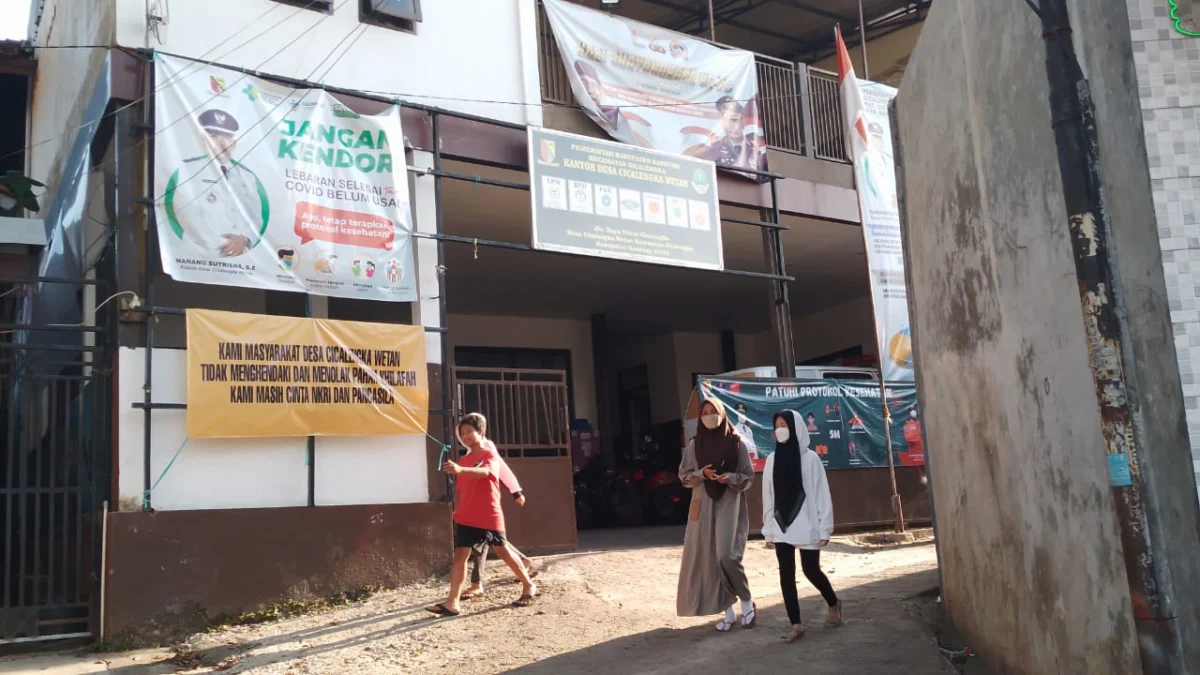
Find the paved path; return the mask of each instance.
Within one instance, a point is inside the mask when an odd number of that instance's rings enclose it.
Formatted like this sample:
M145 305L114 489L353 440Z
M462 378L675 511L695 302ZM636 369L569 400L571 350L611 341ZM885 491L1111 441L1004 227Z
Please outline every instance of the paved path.
M582 539L586 551L538 560L544 596L533 607L517 610L507 606L519 593L497 561L488 566L495 584L485 597L469 602L463 615L453 620L433 620L421 609L446 591L442 582L384 593L357 605L279 622L195 636L190 643L192 659L170 663L171 650L154 650L124 655L68 654L0 660L0 674L35 673L66 675L101 672L141 675L183 672L208 673L218 666L225 672L262 675L487 674L557 675L576 673L666 674L803 672L807 675L831 673L928 675L953 672L939 655L925 627L910 615L905 600L936 585L935 554L931 543L868 549L846 539L836 539L827 550L824 566L844 603L847 625L836 631L822 630L823 608L818 594L803 581L800 588L804 615L813 630L800 644L784 646L777 640L786 627L772 553L760 542L750 542L746 564L760 611L759 628L718 635L708 620L678 619L673 610L682 531L673 529L596 534Z

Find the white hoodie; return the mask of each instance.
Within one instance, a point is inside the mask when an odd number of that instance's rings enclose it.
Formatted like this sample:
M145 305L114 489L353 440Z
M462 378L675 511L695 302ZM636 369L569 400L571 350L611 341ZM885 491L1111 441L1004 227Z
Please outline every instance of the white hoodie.
M774 478L775 452L767 458L762 477L763 503L763 516L762 535L768 542L788 544L801 549L815 550L820 548L820 541L830 539L834 528L832 502L825 470L820 457L811 450L808 430L800 416L791 410L784 413L792 415L800 447L801 471L806 498L796 518L785 530L777 522L774 503Z

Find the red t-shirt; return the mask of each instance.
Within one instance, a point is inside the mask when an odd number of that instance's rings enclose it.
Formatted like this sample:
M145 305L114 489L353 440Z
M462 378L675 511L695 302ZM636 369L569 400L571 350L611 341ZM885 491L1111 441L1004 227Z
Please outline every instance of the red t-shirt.
M482 467L488 470L488 476L482 477L460 474L456 478L457 507L454 513L454 521L461 525L495 531L503 531L505 527L501 506L500 477L500 458L496 451L485 446L462 457L458 464L464 467Z

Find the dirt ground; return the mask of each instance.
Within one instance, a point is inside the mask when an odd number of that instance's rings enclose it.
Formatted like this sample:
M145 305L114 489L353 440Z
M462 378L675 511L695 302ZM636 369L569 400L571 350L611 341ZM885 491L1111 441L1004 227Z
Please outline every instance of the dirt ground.
M149 651L126 655L82 654L0 659L0 673L50 673L54 675L100 672L132 674L225 672L261 675L392 674L396 673L474 675L497 673L556 675L610 670L624 674L693 673L700 669L731 674L785 672L780 668L803 669L805 675L895 673L918 675L955 672L939 653L926 623L918 618L910 600L937 585L935 552L931 542L874 548L841 537L830 544L822 564L845 605L846 626L834 631L823 630L824 605L809 584L800 581L801 603L809 634L797 645L778 643L787 623L778 586L774 555L760 540L749 543L746 562L752 589L756 590L760 619L757 629L718 634L712 627L713 619L679 619L673 613L683 530L659 529L584 536L581 552L536 560L542 597L530 608L514 609L508 605L520 592L501 562L489 563L492 585L486 595L466 603L462 617L435 620L421 608L444 597L445 581L382 593L358 604L278 622L197 635L182 649Z

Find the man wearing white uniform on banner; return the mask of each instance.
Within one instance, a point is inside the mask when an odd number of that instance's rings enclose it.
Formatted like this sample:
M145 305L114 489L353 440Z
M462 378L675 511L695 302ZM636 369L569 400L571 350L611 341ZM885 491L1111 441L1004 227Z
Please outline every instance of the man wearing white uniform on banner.
M203 256L239 257L258 244L266 230L270 211L265 188L250 169L232 158L237 142L238 122L232 115L220 109L208 109L196 119L203 131L206 154L185 159L182 167L172 173L165 191L165 207L172 233L195 248Z

